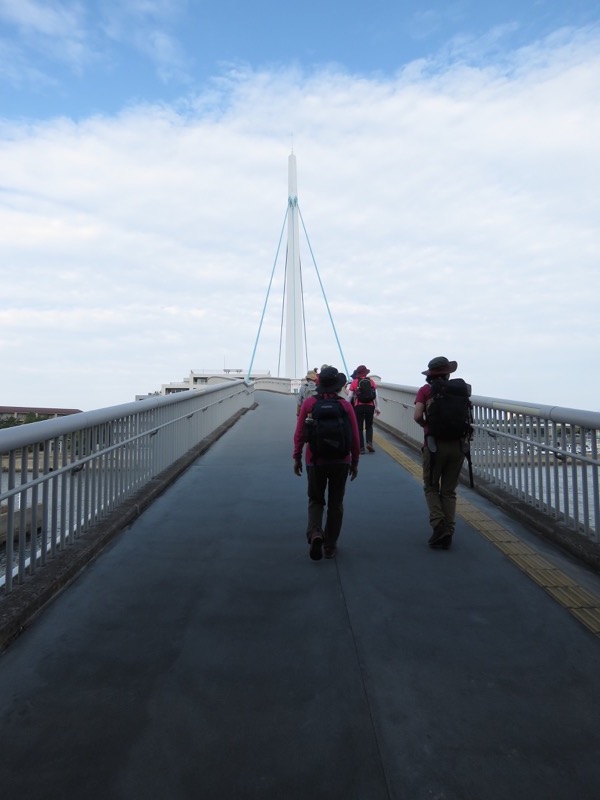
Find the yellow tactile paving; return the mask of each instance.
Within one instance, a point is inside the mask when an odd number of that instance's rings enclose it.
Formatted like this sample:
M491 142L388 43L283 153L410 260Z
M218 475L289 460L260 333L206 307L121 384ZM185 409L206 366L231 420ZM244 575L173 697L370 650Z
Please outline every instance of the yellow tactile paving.
M570 610L571 614L581 621L587 628L600 637L600 612L598 609L580 608L572 608Z
M532 570L527 574L541 586L545 588L551 587L577 586L576 582L571 578L557 569L543 569Z
M512 557L530 568L536 568L543 569L545 565L544 562L538 563L536 561L535 551L524 543L514 539L508 542L502 541L496 542L496 546L504 553Z
M457 513L467 522L487 539L521 570L540 586L590 631L600 638L600 597L581 587L567 574L556 568L552 564L500 524L460 496L457 500ZM396 447L375 433L375 440L379 448L386 452L418 480L422 480L422 471L420 462L403 453Z
M547 591L563 605L567 608L586 608L591 609L596 608L600 611L598 600L594 595L578 586L572 587L547 587Z
M377 443L379 448L387 452L390 456L404 467L412 474L416 477L421 477L421 466L412 459L404 454L388 442L376 434L375 434L374 438Z
M525 572L556 572L559 570L550 570L549 565L545 558L534 554L526 553L520 553L516 552L508 554L514 557L512 559L518 567L520 567ZM572 584L560 584L561 586L565 585L569 586Z
M514 536L507 531L499 531L495 529L491 530L483 525L479 525L466 517L466 519L469 523L480 530L480 532L490 540L496 543L510 543L518 541Z

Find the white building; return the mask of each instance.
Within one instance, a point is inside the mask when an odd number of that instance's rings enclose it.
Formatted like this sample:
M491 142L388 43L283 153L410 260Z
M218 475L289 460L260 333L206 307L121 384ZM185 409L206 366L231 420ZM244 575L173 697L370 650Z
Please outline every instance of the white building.
M211 369L207 370L191 370L188 377L179 382L173 382L166 384L162 384L160 391L156 394L163 395L167 395L192 389L201 389L208 385L212 385L246 378L246 370L242 369ZM266 370L253 370L249 377L250 380L254 380L259 377L270 377L270 371ZM150 395L137 395L135 400L140 400L145 398Z

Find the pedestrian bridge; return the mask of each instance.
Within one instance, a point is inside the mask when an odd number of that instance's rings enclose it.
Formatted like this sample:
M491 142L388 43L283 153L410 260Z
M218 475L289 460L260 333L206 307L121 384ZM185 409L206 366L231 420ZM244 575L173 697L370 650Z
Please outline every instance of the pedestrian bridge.
M413 389L383 384L375 453L361 456L358 479L347 485L344 524L336 560L311 562L305 541L306 479L294 476L291 455L296 401L279 381L258 386L236 381L201 392L194 391L0 432L0 450L5 456L6 551L0 610L3 652L0 656L0 784L5 795L29 800L80 797L90 800L275 798L345 800L507 800L597 800L600 793L600 585L597 562L598 500L597 414L475 397L477 431L473 447L476 491L460 486L455 543L450 551L431 551L412 417Z

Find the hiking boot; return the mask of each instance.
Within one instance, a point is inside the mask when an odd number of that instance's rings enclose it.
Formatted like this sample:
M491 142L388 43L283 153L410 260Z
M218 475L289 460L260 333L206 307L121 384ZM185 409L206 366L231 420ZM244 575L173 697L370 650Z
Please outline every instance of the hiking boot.
M429 545L431 549L446 550L450 548L451 542L451 537L447 534L443 539L433 543Z
M442 520L435 525L432 534L428 541L429 546L433 548L441 547L446 539L452 538L447 529L445 520Z
M322 557L323 535L321 531L313 531L309 536L309 555L312 560L320 560Z
M367 450L372 453L375 452L375 449L372 443L367 443Z
M337 550L337 545L327 544L324 547L324 556L327 560L335 557Z

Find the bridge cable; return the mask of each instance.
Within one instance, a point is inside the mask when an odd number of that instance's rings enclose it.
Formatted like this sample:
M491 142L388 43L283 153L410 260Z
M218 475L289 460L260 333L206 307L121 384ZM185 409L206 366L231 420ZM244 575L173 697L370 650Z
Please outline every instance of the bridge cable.
M249 382L257 347L261 331L267 305L272 285L276 265L288 215L289 206L286 205L286 210L280 236L278 245L268 287L255 342L248 371L246 376L245 383L248 384Z
M307 374L309 369L308 364L308 353L307 334L306 319L303 284L302 266L300 261L300 283L301 293L302 313L302 317L304 337L304 341L306 365Z
M280 328L279 346L277 370L277 377L280 377L283 340L283 335L285 312L285 307L286 289L288 278L288 257L289 253L286 247L286 253L284 271L284 281L282 297L281 319Z
M298 203L297 209L298 208L299 215L305 235L319 282L332 327L347 377L349 375L348 370L332 315L327 299L321 278L306 229L300 208Z

